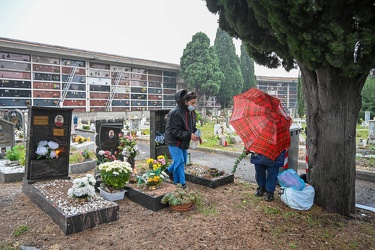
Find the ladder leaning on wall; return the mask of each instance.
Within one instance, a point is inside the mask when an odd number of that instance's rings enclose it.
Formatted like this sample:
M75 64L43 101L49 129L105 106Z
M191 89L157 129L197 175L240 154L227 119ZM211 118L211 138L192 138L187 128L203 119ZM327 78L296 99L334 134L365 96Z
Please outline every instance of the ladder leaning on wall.
M61 97L60 98L56 105L57 106L63 106L63 103L66 97L68 92L73 79L77 70L77 67L73 67L70 72L64 87L62 91Z
M112 111L112 101L116 92L117 87L120 81L122 76L122 72L117 72L116 75L114 85L111 86L111 90L106 103L106 111Z

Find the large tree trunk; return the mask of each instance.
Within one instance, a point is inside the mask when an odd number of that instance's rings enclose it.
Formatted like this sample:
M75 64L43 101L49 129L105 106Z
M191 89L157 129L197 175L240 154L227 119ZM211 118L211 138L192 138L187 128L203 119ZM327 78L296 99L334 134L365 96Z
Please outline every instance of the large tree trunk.
M303 92L307 106L307 140L309 160L309 177L310 183L315 189L315 204L321 207L327 211L337 213L348 216L355 211L355 184L356 172L355 165L356 143L356 123L358 114L361 107L361 96L360 94L366 79L365 75L350 78L341 76L333 68L327 67L317 70L311 71L302 65L299 65L301 70L303 83Z

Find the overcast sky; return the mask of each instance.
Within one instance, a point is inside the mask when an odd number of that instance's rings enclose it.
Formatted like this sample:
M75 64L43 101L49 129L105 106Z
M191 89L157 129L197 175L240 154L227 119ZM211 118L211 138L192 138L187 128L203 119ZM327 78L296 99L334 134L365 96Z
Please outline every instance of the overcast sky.
M125 56L179 64L184 49L195 33L204 32L210 39L213 46L218 25L217 21L218 17L209 12L204 1L199 0L57 0L0 0L0 37L10 38L99 52L108 53ZM255 74L259 76L298 77L298 70L293 70L289 73L281 68L272 70L256 65ZM240 41L234 41L237 51L239 51Z

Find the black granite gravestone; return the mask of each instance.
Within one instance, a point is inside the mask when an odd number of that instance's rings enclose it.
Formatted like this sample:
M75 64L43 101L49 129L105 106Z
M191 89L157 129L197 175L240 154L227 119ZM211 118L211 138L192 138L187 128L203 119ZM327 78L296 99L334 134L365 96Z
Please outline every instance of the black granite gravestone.
M107 150L111 152L112 154L116 151L119 144L119 133L122 133L123 123L123 119L115 119L113 120L97 120L96 123L96 130L97 134L96 137L97 153L101 150Z
M26 147L26 162L25 175L24 177L29 184L38 181L56 179L69 179L69 165L70 143L70 139L72 115L72 109L68 108L61 108L39 107L30 106L28 111L29 115L28 130L28 139ZM38 145L43 147L38 149Z
M170 110L154 110L150 111L150 157L154 159L155 159L160 155L166 155L171 160L171 156L169 152L168 146L165 144L155 143L155 139L158 133L163 134L165 133L166 123L166 117L168 114Z

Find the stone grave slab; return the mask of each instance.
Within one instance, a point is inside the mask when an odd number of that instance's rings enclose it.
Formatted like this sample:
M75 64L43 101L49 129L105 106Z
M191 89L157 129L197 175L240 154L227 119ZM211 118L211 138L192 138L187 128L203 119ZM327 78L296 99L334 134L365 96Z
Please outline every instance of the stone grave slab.
M126 186L126 197L130 200L144 207L153 211L157 211L168 206L167 204L163 204L160 202L163 197L167 192L167 191L163 194L157 196L153 196L147 193L132 187L128 186ZM169 184L172 185L174 184Z
M186 173L185 172L185 177L186 181L194 183L200 185L212 188L216 188L216 187L228 184L234 182L234 175L232 174L226 176L222 176L212 179L208 179L198 176Z
M68 215L59 209L57 205L52 202L39 191L33 184L29 184L24 180L24 184L22 190L38 207L51 217L54 222L58 225L63 232L67 235L83 231L86 229L94 227L104 223L107 223L118 220L119 216L119 205L111 201L111 205L94 210L76 214Z

